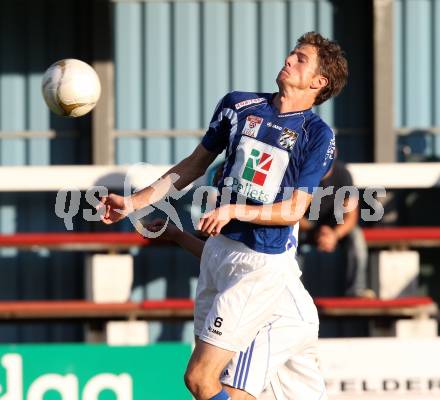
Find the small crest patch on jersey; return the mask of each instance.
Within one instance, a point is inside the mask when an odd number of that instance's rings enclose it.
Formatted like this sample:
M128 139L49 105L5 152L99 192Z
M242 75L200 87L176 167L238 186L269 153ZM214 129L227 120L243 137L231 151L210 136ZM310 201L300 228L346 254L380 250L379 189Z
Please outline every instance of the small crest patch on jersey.
M256 137L261 126L263 121L263 118L251 115L246 118L246 122L241 134L251 137L255 138Z
M298 134L294 131L290 129L286 128L284 128L280 136L279 141L280 145L289 151L292 150L297 140L298 136Z
M258 104L266 100L265 98L258 98L254 99L251 99L245 100L235 104L236 111L246 106L253 104Z

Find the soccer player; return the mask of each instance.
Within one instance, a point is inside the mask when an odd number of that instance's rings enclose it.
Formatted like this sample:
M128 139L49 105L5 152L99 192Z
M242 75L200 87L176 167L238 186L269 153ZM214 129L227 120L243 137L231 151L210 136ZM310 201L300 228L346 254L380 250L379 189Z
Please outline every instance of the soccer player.
M158 201L172 188L182 189L202 175L220 152L226 151L225 166L218 187L221 194L217 208L201 217L198 228L201 232L210 236L203 248L194 319L196 343L184 377L187 386L197 400L253 399L259 397L265 387L277 380L283 385L290 380L293 385L278 393L277 398L325 399L325 388L317 366L315 353L318 331L316 308L300 282L300 271L286 247L295 245L298 223L310 203L313 190L331 167L335 144L333 131L310 109L339 93L346 82L348 71L346 60L338 44L311 31L298 39L296 47L288 56L276 80L279 90L276 94L233 92L226 95L217 106L206 135L191 155L172 168L156 183L126 198L113 194L101 199L101 207L106 208L102 218L104 223L114 223L134 211ZM290 362L288 378L281 377L279 366Z

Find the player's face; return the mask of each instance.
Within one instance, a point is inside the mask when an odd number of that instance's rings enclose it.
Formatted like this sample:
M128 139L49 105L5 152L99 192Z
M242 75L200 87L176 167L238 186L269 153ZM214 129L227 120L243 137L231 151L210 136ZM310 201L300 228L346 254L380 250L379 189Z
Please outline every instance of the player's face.
M317 49L311 45L304 45L294 49L287 57L284 65L277 77L277 82L280 87L291 87L304 90L315 86L318 80L322 77L319 73L319 63Z

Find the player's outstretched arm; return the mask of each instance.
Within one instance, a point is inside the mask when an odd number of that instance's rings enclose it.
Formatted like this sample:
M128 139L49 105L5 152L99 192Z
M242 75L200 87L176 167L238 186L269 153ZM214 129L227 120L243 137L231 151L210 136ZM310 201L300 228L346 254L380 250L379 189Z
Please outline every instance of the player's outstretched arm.
M175 225L169 222L161 236L166 240L172 241L191 253L196 257L201 258L202 253L205 242L197 238L193 235L187 232L179 230ZM149 224L145 227L152 232L159 232L165 227L166 221L162 219L158 219Z
M217 154L209 151L202 145L198 145L191 155L182 160L168 171L158 180L151 185L132 195L125 197L114 194L101 198L101 202L96 209L106 209L101 218L104 223L109 224L115 223L134 211L143 208L160 200L173 188L180 190L184 188L198 178L203 175L208 167L215 159Z
M249 222L260 225L294 225L302 218L311 202L312 195L304 191L299 190L295 190L290 198L273 204L263 205L229 204L221 206L205 214L201 219L198 225L198 229L203 233L211 235L218 235L223 227L232 219Z
M250 221L255 224L262 225L294 225L303 217L309 206L312 199L312 195L304 191L296 189L290 198L273 204L261 205L237 205L233 211L236 219L244 221Z

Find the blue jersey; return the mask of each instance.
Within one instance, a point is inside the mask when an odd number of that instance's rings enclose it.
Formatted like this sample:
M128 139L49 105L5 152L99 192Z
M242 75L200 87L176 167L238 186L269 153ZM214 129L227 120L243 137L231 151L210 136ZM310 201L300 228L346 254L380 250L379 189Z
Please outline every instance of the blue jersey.
M202 145L209 151L220 154L226 149L226 158L222 176L218 184L219 193L229 193L229 203L234 204L242 200L248 204L259 205L279 202L290 197L295 188L310 193L318 186L321 179L330 169L334 157L335 141L333 131L310 109L299 112L280 113L272 101L274 94L264 93L233 92L226 95L220 102L215 111L208 130L202 141ZM232 239L240 241L256 251L275 254L284 252L287 246L296 245L297 235L292 235L292 226L264 226L236 220L231 220L222 230L223 234Z

